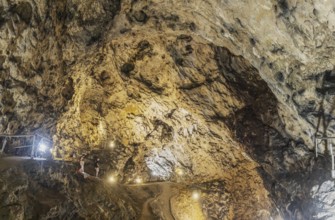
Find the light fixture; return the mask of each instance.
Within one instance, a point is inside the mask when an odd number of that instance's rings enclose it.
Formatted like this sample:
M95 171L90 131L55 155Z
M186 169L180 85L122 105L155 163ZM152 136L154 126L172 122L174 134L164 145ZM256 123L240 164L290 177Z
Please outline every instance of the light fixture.
M197 191L193 191L192 194L192 199L197 200L201 199L200 198L200 192Z
M113 174L112 176L111 176L108 178L108 182L112 183L116 183L117 179Z
M180 168L176 168L176 171L175 169L176 174L180 176L184 175L184 171Z
M115 147L115 143L116 142L112 141L109 143L109 147L112 149L116 148Z
M39 146L38 150L42 152L45 152L47 148L47 147L44 143L40 143Z
M135 183L139 184L143 183L143 180L139 177L138 176L135 180Z

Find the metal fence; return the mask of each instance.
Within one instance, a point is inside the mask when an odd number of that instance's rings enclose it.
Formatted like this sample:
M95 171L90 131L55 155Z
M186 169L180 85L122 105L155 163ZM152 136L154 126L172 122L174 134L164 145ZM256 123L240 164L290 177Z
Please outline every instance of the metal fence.
M320 155L318 154L330 155L331 159L331 174L332 178L335 178L335 154L334 156L335 150L334 148L335 144L335 137L325 137L315 136L314 143L315 141L315 153L317 158ZM320 149L320 144L321 146L323 142L325 148L323 152Z
M18 135L4 134L0 134L0 138L2 138L3 139L0 151L3 154L7 149L7 151L15 149L13 150L17 151L16 150L24 149L29 152L31 158L33 158L38 155L36 154L39 152L46 151L49 149L47 148L52 149L53 144L52 140L40 134L36 134ZM17 140L20 142L26 143L29 142L29 144L26 144L13 147L10 150L10 146L8 144L9 140L14 141L12 140Z

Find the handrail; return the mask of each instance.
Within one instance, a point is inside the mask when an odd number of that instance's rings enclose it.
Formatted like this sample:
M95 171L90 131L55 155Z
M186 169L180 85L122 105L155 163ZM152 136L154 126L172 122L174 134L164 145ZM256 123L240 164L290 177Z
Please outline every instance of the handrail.
M32 137L36 135L12 135L4 134L0 134L0 137Z
M335 156L333 147L333 143L326 142L326 147L329 151L329 153L331 157L331 177L334 178L335 178ZM320 143L322 142L318 143L318 140L335 140L335 137L320 137L316 136L314 137L315 147L315 153L317 158L318 156L318 147Z
M315 136L314 139L315 149L316 157L318 157L318 152L319 154L318 150L319 144L323 143L322 142L322 140L334 140L335 142L335 137L321 137ZM329 149L328 143L326 147ZM321 140L319 143L318 140ZM333 152L330 150L329 150L329 151Z
M9 138L33 138L33 142L32 145L28 145L24 146L14 147L14 149L16 149L26 147L31 147L31 158L33 158L33 156L36 150L35 148L36 142L36 137L40 137L41 138L40 141L46 141L52 144L53 144L53 141L50 139L38 133L34 133L36 134L28 134L24 135L18 134L20 135L10 134L0 134L0 137L4 137L5 139L5 140L1 149L0 148L0 153L3 153L6 145L6 139Z
M14 149L24 148L28 147L32 147L32 145L24 145L22 146L14 147Z
M35 134L35 135L40 137L45 140L50 141L48 142L52 143L54 142L50 139L46 137L39 134Z
M324 140L331 139L335 139L335 137L314 137L317 139Z
M40 134L32 134L22 135L6 134L0 134L0 137L29 137L38 136L50 142L52 142L52 141L51 139L44 136Z

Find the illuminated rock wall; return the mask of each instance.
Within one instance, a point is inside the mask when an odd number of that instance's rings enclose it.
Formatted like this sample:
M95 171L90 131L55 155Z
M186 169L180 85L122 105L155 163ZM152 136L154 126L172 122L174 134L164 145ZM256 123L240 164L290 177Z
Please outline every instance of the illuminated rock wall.
M294 216L294 211L287 211L286 206L299 199L314 199L307 195L312 186L297 187L310 173L316 171L313 155L309 150L313 148L312 137L317 132L330 135L333 131L334 89L334 4L330 1L274 1L266 0L251 2L205 0L201 1L117 1L9 1L1 0L0 8L0 133L24 133L39 132L52 137L55 145L54 155L68 160L73 153L98 152L112 140L116 146L103 156L107 171L118 172L123 182L131 181L140 174L146 181L169 180L206 185L210 189L205 196L202 209L204 218L223 219L264 219L277 216L275 206L280 207L282 217ZM186 192L175 199L177 209L183 207ZM304 177L299 180L289 178L299 172ZM219 188L224 185L224 193L216 193ZM182 177L178 176L176 170L182 170ZM184 214L175 212L182 219ZM274 199L276 204L271 204L270 198Z

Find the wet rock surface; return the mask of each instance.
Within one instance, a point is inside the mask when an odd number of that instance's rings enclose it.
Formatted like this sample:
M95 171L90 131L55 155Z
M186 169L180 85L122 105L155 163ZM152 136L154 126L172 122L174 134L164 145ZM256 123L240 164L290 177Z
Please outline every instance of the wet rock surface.
M121 183L130 183L139 176L145 181L177 181L201 190L202 202L190 201L191 190L183 189L172 200L171 211L177 219L257 219L281 218L304 219L332 218L333 201L332 196L333 186L329 180L330 161L327 155L316 160L313 153L313 138L315 134L330 136L334 133L334 33L335 17L333 1L263 1L251 2L205 0L201 1L104 1L14 1L2 0L0 4L0 133L14 134L39 132L53 139L55 158L70 159L73 154L89 153L101 157L104 173L117 172ZM19 214L18 219L63 217L104 218L102 212L85 213L78 204L89 198L83 207L89 207L97 198L92 195L74 194L69 184L79 184L69 176L62 176L56 181L48 171L32 173L26 169L20 171L18 182L1 197L11 201L0 207L6 217L23 212L28 200L36 204L25 215ZM139 218L138 205L131 202L132 198L122 198L133 211L127 215L126 207L111 198L113 193L107 190L103 200L113 205L113 213L121 219ZM54 184L51 188L64 190L56 202L46 201L40 214L34 209L42 195L30 196L32 191L37 191L50 181ZM72 200L62 206L54 205L69 196ZM153 202L150 209L160 217L158 206ZM0 181L10 181L11 170ZM97 210L104 210L109 204L102 202ZM88 184L81 187L95 190L95 186ZM37 177L46 183L39 183ZM19 199L14 193L18 190ZM322 153L327 153L323 146Z

